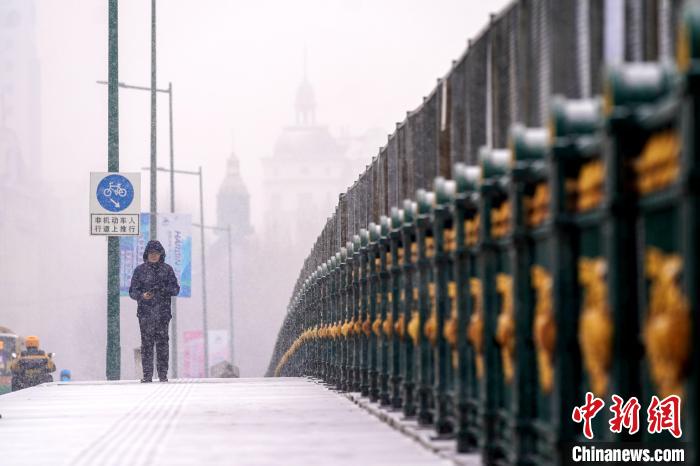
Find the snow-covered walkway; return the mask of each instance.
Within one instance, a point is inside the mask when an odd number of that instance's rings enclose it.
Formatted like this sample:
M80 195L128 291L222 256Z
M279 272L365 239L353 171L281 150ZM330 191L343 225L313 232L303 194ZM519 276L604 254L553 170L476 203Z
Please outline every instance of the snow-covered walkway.
M357 406L344 397L308 380L292 378L272 379L236 379L179 380L168 383L141 384L134 382L54 383L0 396L0 465L37 465L200 465L363 465L429 466L450 464Z

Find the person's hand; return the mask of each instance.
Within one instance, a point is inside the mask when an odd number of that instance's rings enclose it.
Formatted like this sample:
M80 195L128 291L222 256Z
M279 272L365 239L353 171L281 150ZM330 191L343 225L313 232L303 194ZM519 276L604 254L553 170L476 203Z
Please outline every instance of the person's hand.
M152 299L154 295L153 293L149 291L150 292L146 292L142 295L144 299L148 300Z

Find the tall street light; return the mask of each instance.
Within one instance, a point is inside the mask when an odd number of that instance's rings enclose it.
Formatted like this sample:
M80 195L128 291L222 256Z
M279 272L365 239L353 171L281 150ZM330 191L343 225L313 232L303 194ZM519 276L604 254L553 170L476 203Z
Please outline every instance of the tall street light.
M121 355L120 340L119 260L119 237L109 236L108 240L107 327L106 376L107 380L118 380L120 376L120 359ZM108 172L119 172L119 135L118 86L118 0L109 0L108 7L108 128Z
M209 362L208 355L209 351L208 344L208 322L207 311L206 288L206 273L205 250L204 243L205 239L204 234L204 225L203 192L203 180L202 167L200 166L198 171L194 171L167 169L162 167L158 167L154 170L161 172L165 172L173 174L177 174L194 175L199 177L200 222L202 281L202 314L203 324L205 377L209 377ZM141 170L149 170L150 168L144 168Z
M234 364L234 313L233 290L233 271L232 248L232 235L231 224L226 227L214 226L204 226L205 229L208 229L227 232L228 258L229 286L229 345L230 361L233 366ZM200 227L201 225L193 223L193 226Z
M157 156L156 133L157 129L156 120L157 115L156 106L156 94L157 90L156 75L156 0L152 0L151 5L152 9L151 28L151 86L150 90L151 94L151 137L150 184L150 212L151 216L150 227L150 238L153 240L157 239L157 191L156 187L157 183L157 176L156 172L157 160Z
M169 82L167 89L160 89L156 88L156 92L168 94L169 106L169 139L170 185L170 212L175 213L174 176L174 140L173 117L173 91L172 82ZM178 347L177 328L177 300L174 296L172 299L172 311L173 315L172 324L172 331L173 337L172 341L173 375L176 379L178 375L178 368L177 351ZM117 82L117 88L152 92L152 88L143 86L131 85L121 82ZM156 221L151 212L151 228L150 233L153 233L153 226ZM155 185L151 184L151 197L155 199ZM108 85L108 81L97 81L98 84ZM153 173L156 173L154 164Z

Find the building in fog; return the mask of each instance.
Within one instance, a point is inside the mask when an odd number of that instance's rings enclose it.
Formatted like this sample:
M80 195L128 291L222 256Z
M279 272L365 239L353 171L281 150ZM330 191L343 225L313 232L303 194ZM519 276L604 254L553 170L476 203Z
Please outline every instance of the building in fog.
M276 252L302 249L306 253L312 245L316 235L333 211L340 193L347 184L350 161L345 154L345 147L331 133L328 128L316 122L316 102L313 88L304 74L295 99L295 123L285 127L275 141L271 157L263 159L264 224L263 238L267 248Z
M233 151L227 162L227 168L226 175L217 195L217 225L224 227L231 224L233 238L235 242L239 242L251 234L253 230L250 221L250 198L248 190L241 176L239 159Z
M55 216L47 204L48 197L41 182L41 144L40 70L35 37L36 15L34 0L5 0L0 2L0 239L0 294L3 298L3 308L0 313L1 323L12 326L20 332L23 324L37 321L27 312L36 306L36 284L26 278L32 275L37 281L44 277L46 267L42 267L43 251L50 246L41 241L41 233L38 229L54 224ZM19 249L17 244L32 244L31 250Z
M41 115L40 92L40 68L35 37L36 31L36 13L34 0L3 0L0 4L0 125L2 129L0 145L6 151L7 145L13 143L7 141L8 137L14 141L21 152L21 162L14 160L0 159L0 170L10 164L24 176L41 173ZM5 151L0 157L6 158Z

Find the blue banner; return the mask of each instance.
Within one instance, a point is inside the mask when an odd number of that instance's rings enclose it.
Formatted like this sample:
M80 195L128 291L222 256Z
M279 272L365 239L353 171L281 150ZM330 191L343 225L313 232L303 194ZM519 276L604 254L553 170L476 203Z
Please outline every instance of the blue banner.
M180 293L177 297L191 297L191 267L192 251L191 218L189 214L158 214L158 237L164 248L166 255L165 262L172 266L180 285ZM140 216L140 235L136 237L120 237L120 296L127 296L134 269L143 262L143 254L146 245L150 239L150 215L143 212Z

